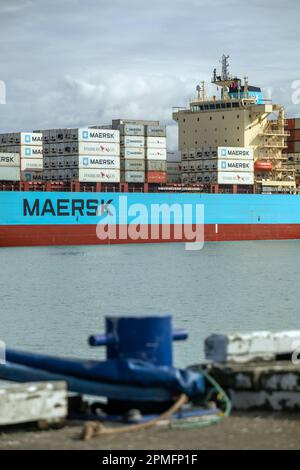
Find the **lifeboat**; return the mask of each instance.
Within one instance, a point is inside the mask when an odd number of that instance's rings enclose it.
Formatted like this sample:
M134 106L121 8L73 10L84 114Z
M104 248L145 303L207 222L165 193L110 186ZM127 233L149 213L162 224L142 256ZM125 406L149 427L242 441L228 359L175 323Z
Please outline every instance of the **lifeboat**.
M268 161L256 161L254 167L255 171L271 171L272 169L272 163Z

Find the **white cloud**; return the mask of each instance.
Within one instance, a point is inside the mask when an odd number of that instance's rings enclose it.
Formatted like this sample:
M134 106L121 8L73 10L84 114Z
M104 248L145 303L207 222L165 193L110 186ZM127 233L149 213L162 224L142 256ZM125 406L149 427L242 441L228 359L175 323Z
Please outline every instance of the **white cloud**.
M117 117L160 119L170 126L170 145L174 146L176 130L171 121L172 107L186 105L194 94L196 84L203 79L209 82L212 70L223 52L231 54L231 72L240 76L248 75L250 84L271 88L273 99L287 106L290 114L299 115L299 106L291 102L291 82L300 78L295 68L300 59L298 22L300 5L296 0L283 4L280 0L254 0L249 4L235 0L217 0L213 4L202 0L116 0L109 2L102 0L38 0L2 0L0 4L0 36L2 51L1 57L2 65L0 80L4 80L7 88L7 104L0 107L0 131L29 130L34 128L67 127L89 124L104 124ZM222 14L217 12L222 7Z
M67 76L57 83L53 83L51 87L45 83L18 81L18 98L15 104L19 109L18 115L14 121L14 126L19 126L25 130L23 123L27 122L26 130L54 127L69 127L76 126L108 124L115 118L150 119L159 120L168 125L169 129L169 147L175 149L177 137L175 125L172 120L172 105L177 104L187 104L191 89L195 88L192 80L186 80L162 74L151 75L121 74L104 74L100 73L91 78ZM14 105L10 110L8 105L8 114L14 111Z

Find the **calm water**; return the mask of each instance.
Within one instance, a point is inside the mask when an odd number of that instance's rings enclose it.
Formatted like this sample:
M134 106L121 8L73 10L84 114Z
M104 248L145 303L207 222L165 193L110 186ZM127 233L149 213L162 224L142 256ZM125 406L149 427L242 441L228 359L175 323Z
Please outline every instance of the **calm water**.
M300 241L268 242L207 243L201 252L185 252L183 244L137 245L66 247L0 248L1 269L0 276L1 300L1 338L8 346L49 353L90 357L103 357L103 348L92 349L87 346L86 339L90 333L103 331L105 314L173 313L175 326L186 328L190 334L190 341L177 343L174 348L176 365L183 366L203 358L203 339L212 332L245 331L262 329L286 329L299 328L299 293Z

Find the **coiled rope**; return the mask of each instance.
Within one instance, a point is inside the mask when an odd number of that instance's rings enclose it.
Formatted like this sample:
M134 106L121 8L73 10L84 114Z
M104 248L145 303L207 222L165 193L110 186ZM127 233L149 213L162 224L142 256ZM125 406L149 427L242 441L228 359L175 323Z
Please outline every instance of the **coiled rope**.
M199 420L179 420L170 421L173 414L180 410L183 405L189 402L189 399L186 394L181 394L175 403L166 411L157 417L151 420L145 422L117 428L107 428L102 423L93 421L86 422L83 428L82 435L82 439L88 440L94 437L109 435L120 434L137 431L153 427L161 421L169 420L172 429L183 429L200 428L219 423L225 417L229 416L231 411L231 401L223 389L215 380L212 376L205 371L200 371L212 387L206 397L205 401L207 404L214 393L217 393L217 397L218 401L224 404L224 411L218 414Z

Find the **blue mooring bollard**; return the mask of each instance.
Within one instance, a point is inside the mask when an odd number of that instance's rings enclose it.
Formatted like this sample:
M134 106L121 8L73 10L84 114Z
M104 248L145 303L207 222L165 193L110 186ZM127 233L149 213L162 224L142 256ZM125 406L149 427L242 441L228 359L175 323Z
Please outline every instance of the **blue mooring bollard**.
M89 344L92 346L106 346L106 351L107 359L120 358L133 359L137 359L151 363L158 366L173 366L172 349L172 341L179 340L184 340L188 338L188 333L182 329L172 330L172 319L171 315L157 316L135 317L106 317L106 334L97 334L89 336Z

